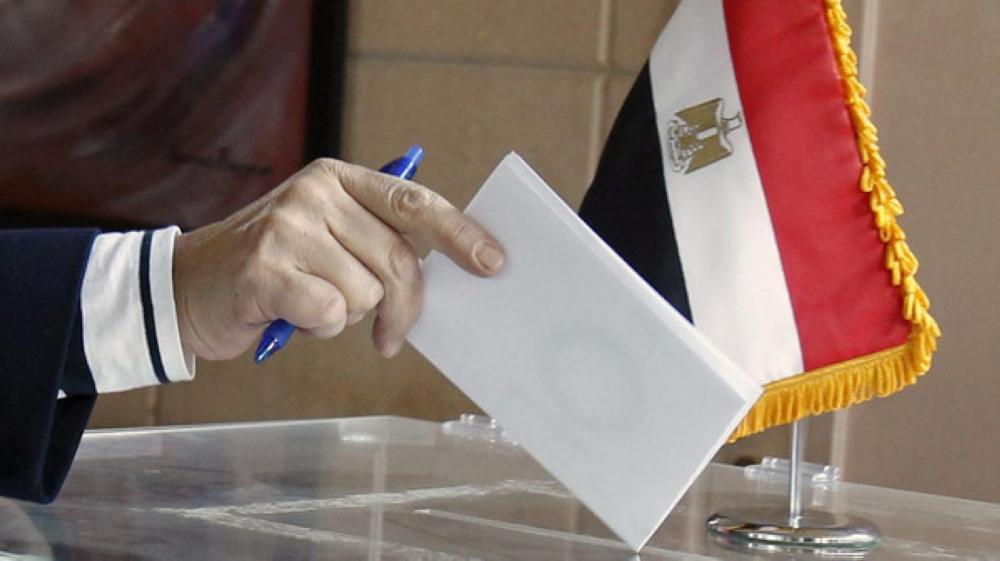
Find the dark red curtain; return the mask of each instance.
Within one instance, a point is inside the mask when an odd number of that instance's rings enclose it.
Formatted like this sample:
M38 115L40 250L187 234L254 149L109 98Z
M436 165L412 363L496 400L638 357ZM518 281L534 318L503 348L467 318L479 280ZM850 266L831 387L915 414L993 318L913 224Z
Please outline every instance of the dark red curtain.
M295 170L303 160L311 2L270 0L76 0L32 0L28 2L4 2L0 8L0 206L8 212L21 210L132 223L196 226L221 217L259 196Z

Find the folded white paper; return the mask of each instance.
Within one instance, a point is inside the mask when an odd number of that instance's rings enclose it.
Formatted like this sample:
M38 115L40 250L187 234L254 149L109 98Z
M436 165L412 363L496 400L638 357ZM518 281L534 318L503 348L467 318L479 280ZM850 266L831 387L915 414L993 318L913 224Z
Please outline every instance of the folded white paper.
M508 257L503 271L493 279L480 279L464 272L442 255L433 253L424 261L425 303L421 317L409 336L409 341L462 390L509 431L514 438L613 531L637 551L643 546L761 393L759 385L725 357L600 240L518 155L511 153L496 168L466 210L504 244Z

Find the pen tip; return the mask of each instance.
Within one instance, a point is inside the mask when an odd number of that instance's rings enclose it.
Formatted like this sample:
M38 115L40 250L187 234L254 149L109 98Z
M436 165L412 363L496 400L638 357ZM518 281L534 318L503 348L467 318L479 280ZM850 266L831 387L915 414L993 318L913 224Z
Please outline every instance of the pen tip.
M405 155L406 160L410 162L415 166L420 164L423 158L424 154L424 150L421 146L417 145L412 145L407 151Z

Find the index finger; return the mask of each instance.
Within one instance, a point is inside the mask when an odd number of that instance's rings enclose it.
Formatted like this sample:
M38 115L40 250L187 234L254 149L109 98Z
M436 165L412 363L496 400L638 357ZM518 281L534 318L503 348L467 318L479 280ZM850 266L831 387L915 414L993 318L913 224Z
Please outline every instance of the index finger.
M393 229L445 254L457 264L472 273L483 276L493 275L501 269L505 258L502 246L496 238L474 220L457 209L441 196L424 186L361 167L338 162L343 168L334 171L341 185L350 196Z

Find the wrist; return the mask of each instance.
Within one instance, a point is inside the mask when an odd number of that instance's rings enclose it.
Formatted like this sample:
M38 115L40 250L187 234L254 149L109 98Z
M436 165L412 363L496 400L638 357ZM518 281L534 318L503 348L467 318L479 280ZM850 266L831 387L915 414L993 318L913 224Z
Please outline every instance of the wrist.
M184 354L188 356L198 356L197 345L194 339L194 332L191 321L189 300L190 292L189 286L190 268L189 264L192 251L192 233L182 233L176 237L174 244L173 266L172 275L174 290L174 297L175 311L177 319L178 333Z

